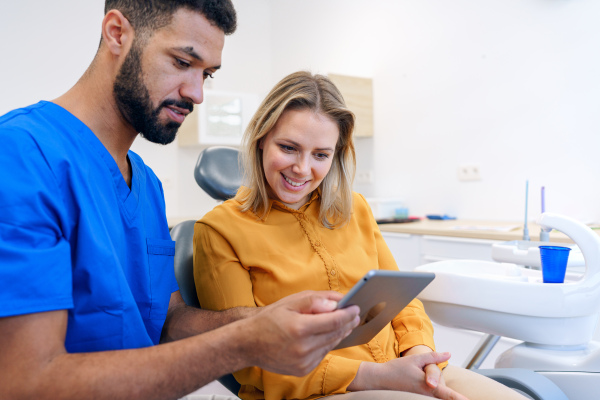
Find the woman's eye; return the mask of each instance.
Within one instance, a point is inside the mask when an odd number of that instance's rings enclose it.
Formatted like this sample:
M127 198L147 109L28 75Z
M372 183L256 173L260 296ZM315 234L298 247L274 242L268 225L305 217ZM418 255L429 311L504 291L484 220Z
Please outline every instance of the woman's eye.
M316 156L316 158L321 160L329 158L329 155L325 153L317 153Z
M285 145L280 145L280 147L283 151L288 152L293 152L295 149L293 147Z

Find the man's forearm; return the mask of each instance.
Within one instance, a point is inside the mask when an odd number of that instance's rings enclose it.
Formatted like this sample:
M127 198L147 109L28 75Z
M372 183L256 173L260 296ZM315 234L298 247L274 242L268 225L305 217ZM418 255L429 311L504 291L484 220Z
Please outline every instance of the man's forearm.
M176 399L225 374L251 366L257 366L274 373L301 376L310 372L334 346L359 323L358 308L354 306L339 310L334 310L341 294L331 292L305 292L285 298L269 306L255 309L241 309L216 314L180 307L177 295L170 311L169 338L176 338L183 333L179 326L192 322L199 325L188 338L147 348L74 354L67 353L64 346L68 317L66 310L53 311L13 317L0 318L0 374L0 399L78 399L83 398L106 399ZM225 326L196 336L198 330L206 330L220 324ZM242 318L249 313L257 313L251 318Z
M168 342L185 338L202 333L208 332L238 320L246 318L256 314L259 309L250 307L238 307L222 311L213 311L200 309L188 306L184 304L180 304L170 309L166 319L161 338L161 342Z
M229 326L206 334L175 342L142 349L73 354L65 353L56 356L32 374L13 379L6 376L15 386L11 388L0 388L0 398L29 399L79 399L83 398L106 399L138 399L151 400L178 399L227 373L243 368L247 365L239 354L238 344L241 340L239 329ZM4 393L4 389L9 389L9 393Z
M216 330L175 342L146 348L86 353L66 353L64 346L64 335L67 322L67 314L64 310L12 317L0 318L0 335L3 339L0 345L0 399L79 399L83 398L106 399L177 399L225 374L251 365L257 359L248 357L253 351L245 337L249 324L243 321L230 324Z

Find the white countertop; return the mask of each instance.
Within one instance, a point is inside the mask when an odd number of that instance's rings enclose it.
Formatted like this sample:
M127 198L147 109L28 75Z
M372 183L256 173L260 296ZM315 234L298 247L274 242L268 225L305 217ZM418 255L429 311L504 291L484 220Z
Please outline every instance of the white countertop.
M420 221L406 223L392 224L383 224L379 225L382 232L392 232L408 234L444 236L466 238L506 241L517 240L522 240L523 236L523 223L515 222L491 221L463 220L429 220L425 219ZM572 240L562 233L557 231L550 232L550 241L555 242L572 243ZM528 224L531 241L539 241L540 226L532 222ZM596 233L600 234L597 230Z

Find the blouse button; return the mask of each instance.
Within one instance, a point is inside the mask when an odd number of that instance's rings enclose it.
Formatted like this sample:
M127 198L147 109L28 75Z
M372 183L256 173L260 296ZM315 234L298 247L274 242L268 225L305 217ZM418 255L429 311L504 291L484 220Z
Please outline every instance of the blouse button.
M336 271L334 270L333 270L329 273L333 276L337 275L336 274Z

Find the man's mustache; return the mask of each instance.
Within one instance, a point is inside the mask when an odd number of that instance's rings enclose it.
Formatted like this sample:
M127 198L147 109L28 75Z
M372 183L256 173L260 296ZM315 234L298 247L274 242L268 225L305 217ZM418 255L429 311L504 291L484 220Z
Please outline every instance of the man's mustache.
M171 106L175 106L179 108L186 109L190 111L190 113L193 112L194 106L195 105L191 102L180 100L166 99L168 100L163 101L160 108Z

